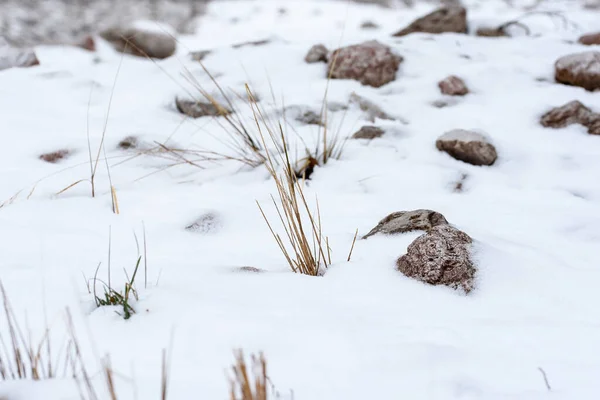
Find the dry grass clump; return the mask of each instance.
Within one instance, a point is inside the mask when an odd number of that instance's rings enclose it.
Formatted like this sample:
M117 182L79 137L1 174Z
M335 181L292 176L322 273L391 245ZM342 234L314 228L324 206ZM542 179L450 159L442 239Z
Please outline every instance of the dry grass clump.
M230 378L230 400L267 400L267 384L268 380L267 373L267 364L264 356L261 352L258 356L254 355L251 356L251 369L247 365L243 352L239 350L235 352L235 364L232 366L233 378Z

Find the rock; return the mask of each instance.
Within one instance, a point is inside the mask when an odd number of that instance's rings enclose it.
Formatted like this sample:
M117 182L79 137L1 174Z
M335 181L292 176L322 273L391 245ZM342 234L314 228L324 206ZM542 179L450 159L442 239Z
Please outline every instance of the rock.
M93 37L88 35L79 40L79 41L75 42L75 46L83 49L88 51L95 52L96 50L96 45L95 41Z
M398 259L396 265L398 270L408 277L433 285L445 285L458 290L462 290L468 294L474 289L474 280L476 269L472 261L470 252L472 240L467 234L449 225L445 224L433 227L429 232L419 237L408 246L407 253Z
M171 28L157 26L157 23L149 21L138 21L129 25L117 26L106 30L100 33L101 37L111 43L116 50L120 52L137 56L163 59L172 56L175 52L177 43Z
M222 228L222 224L220 219L218 215L214 213L208 213L203 215L191 224L184 228L188 231L204 234L215 233Z
M349 98L349 103L353 104L358 105L361 110L366 114L364 118L373 123L376 119L391 120L395 120L395 118L391 116L384 111L377 105L369 100L365 98L360 96L354 92L352 92ZM406 123L405 121L402 122Z
M322 120L320 115L315 112L311 110L308 110L304 112L296 119L299 121L303 123L308 125L312 125L323 126L324 124Z
M476 30L476 36L483 37L507 37L509 36L503 28L501 27L492 28L488 27L481 27Z
M305 57L305 62L310 63L316 63L323 62L327 64L329 51L323 44L318 44L311 47L311 48Z
M468 29L466 16L467 12L466 8L459 6L441 7L429 14L416 20L405 28L392 35L395 36L404 36L412 33L419 32L436 34L445 33L467 33Z
M127 136L118 143L118 148L125 150L134 149L138 147L139 143L138 138L134 136Z
M553 109L544 114L540 119L540 124L546 127L557 129L566 127L573 124L580 124L588 128L588 133L595 135L600 134L600 113L595 113L580 102L575 100L564 105Z
M230 114L230 111L220 105L218 106L212 103L206 102L202 102L190 100L183 100L176 97L176 104L177 110L181 113L186 115L192 118L198 118L207 116L211 116L215 117Z
M381 137L385 132L384 130L375 126L363 126L355 133L352 136L353 139L369 139L369 140Z
M456 159L470 164L479 166L484 165L493 165L497 158L497 153L495 148L484 135L475 132L459 129L447 132L438 138L436 142L436 146L438 150L446 152L451 156Z
M397 71L400 64L403 60L401 56L394 54L390 48L374 40L341 48L334 51L329 60L328 69L332 79L351 79L359 81L363 84L377 88L395 80Z
M57 163L65 158L71 154L72 153L68 150L62 149L64 150L59 150L54 152L48 153L43 154L39 156L39 159L51 163Z
M409 232L417 230L422 230L427 232L437 225L447 225L448 222L442 214L431 210L423 209L417 209L419 210L395 212L382 219L370 232L365 235L362 239L366 239L369 237L379 233L389 235Z
M456 76L449 76L438 83L438 85L442 93L443 94L453 96L463 96L469 93L469 91L464 81Z
M600 90L600 52L593 51L577 53L558 58L555 64L555 80L560 83L581 87L589 91Z
M597 33L592 33L581 36L578 41L580 44L587 45L600 45L600 32L595 32Z
M2 70L16 67L19 68L24 68L39 65L40 63L35 53L32 49L24 49L13 47L6 42L1 36L0 38L0 70Z
M250 266L243 266L241 267L237 267L232 269L233 272L240 273L253 273L257 274L258 273L262 273L266 272L265 270L258 268Z
M379 27L380 26L371 21L364 21L360 26L361 29L378 29Z

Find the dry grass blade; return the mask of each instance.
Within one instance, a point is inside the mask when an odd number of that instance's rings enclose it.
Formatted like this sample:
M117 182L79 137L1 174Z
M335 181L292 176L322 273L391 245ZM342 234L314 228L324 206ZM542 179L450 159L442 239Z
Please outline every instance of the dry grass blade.
M232 367L233 377L231 380L230 400L267 400L267 383L268 381L266 369L266 361L262 352L258 357L254 355L251 356L252 370L249 369L246 363L243 351L239 350L235 352L235 363Z

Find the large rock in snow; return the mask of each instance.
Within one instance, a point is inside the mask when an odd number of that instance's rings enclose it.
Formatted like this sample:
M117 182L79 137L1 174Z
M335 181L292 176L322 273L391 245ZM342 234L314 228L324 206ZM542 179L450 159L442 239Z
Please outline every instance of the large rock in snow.
M419 237L408 246L407 253L398 259L396 265L398 270L407 276L432 285L445 285L455 289L462 290L467 294L473 290L476 268L471 258L471 247L472 239L465 233L449 225L439 225L434 227L427 233Z
M117 51L142 57L147 57L161 59L167 58L174 54L177 46L174 31L169 27L149 21L138 21L129 25L117 26L106 30L100 33L100 36L112 44Z
M568 103L562 106L551 109L541 117L540 122L544 127L555 128L553 129L563 128L573 124L580 124L588 128L588 133L595 135L600 135L600 113L595 113L589 108L580 102L575 100Z
M447 132L438 138L436 142L436 146L438 150L446 152L455 159L477 166L494 164L497 158L497 153L495 148L484 135L476 132L459 129Z
M577 53L559 58L555 64L555 78L557 82L570 85L582 87L587 90L592 91L600 89L600 52L593 51Z
M379 233L389 235L414 231L416 230L429 231L436 226L449 224L442 214L431 210L423 209L417 209L419 210L394 212L383 219L368 233L362 238L365 239Z
M0 37L0 70L16 67L30 67L40 64L33 49L21 49L10 46L5 40Z
M378 88L394 80L399 66L403 59L400 55L394 54L390 48L377 41L373 40L359 44L348 46L335 50L329 59L329 72L332 79L351 79L359 81L363 84Z
M580 44L589 45L600 45L600 32L594 32L596 33L592 33L581 36L578 41Z
M445 33L467 33L468 29L467 24L467 12L466 8L459 6L450 6L437 9L431 13L412 22L409 26L393 34L393 36L404 36L412 33L419 32L436 34Z

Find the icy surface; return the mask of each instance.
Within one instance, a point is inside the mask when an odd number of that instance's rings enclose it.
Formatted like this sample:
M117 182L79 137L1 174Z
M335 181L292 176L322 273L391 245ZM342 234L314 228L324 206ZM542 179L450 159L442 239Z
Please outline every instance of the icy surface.
M354 400L377 399L594 400L600 395L600 254L600 140L576 124L557 131L540 126L539 117L549 109L576 99L600 111L600 95L553 82L554 61L584 48L572 42L584 32L597 30L598 13L577 7L575 1L551 2L578 28L558 26L545 15L527 19L534 37L484 39L465 35L411 35L396 40L389 35L434 8L421 2L412 9L380 9L374 6L307 0L212 2L195 35L181 36L176 56L156 62L116 53L100 40L97 54L66 46L37 46L40 67L0 70L0 257L0 278L11 299L15 313L37 338L43 336L47 321L59 331L52 337L55 350L61 346L65 308L71 310L86 362L96 384L102 387L99 359L110 353L120 400L159 399L161 350L171 349L169 400L228 399L228 382L224 373L233 360L233 348L265 352L271 380L287 400L292 389L296 400ZM120 150L117 145L129 135L154 146L157 142L173 148L228 152L221 119L185 119L175 110L174 99L197 93L182 74L187 69L210 93L219 94L201 67L187 56L189 51L211 50L203 62L225 88L243 96L246 81L253 88L269 116L277 116L283 106L297 105L320 111L327 83L326 64L306 64L303 59L312 45L322 43L330 49L376 39L405 58L395 81L377 90L353 81L330 81L327 103L347 104L353 92L406 121L377 119L376 124L390 133L375 141L347 141L341 158L316 169L305 189L311 205L318 194L324 234L328 235L334 264L322 278L291 274L257 207L257 200L282 234L270 197L277 190L264 167L247 168L234 161L205 163L202 169L176 159ZM360 237L391 211L434 209L474 240L477 287L467 298L448 288L427 286L396 272L394 262L420 233L373 237L356 243L351 262L345 262L357 227ZM100 261L99 279L107 280L109 226L112 238L111 259L113 285L123 289L124 267L130 275L138 256L134 230L142 247L144 226L147 240L147 289L142 275L138 276L136 314L126 322L111 308L96 308L83 277L92 278ZM435 149L436 138L452 129L477 129L489 135L502 157L488 169L456 161ZM80 400L76 386L69 380L0 383L0 398L36 400ZM497 25L525 12L502 1L468 1L470 25ZM95 198L85 181L58 195L59 191L90 175L87 126L94 158L101 141L114 84L104 144L121 214L112 214L109 177L103 159L98 166ZM464 77L473 93L441 109L431 105L442 98L436 82L451 74ZM358 106L327 113L332 128L345 138L369 122ZM320 127L289 119L293 153L303 156L301 143L316 147ZM208 236L184 229L209 210L219 216L221 228ZM41 154L72 148L71 157L53 165L38 159ZM251 122L251 110L237 96L233 97L244 121ZM269 39L266 44L233 48L232 44ZM364 20L376 21L380 30L359 29ZM237 272L241 267L257 267L265 273ZM548 392L540 367L553 390Z

